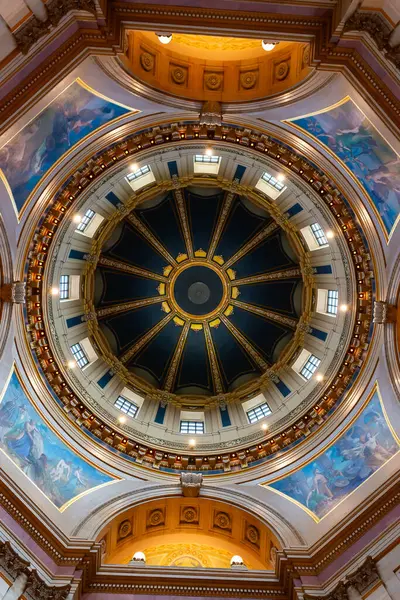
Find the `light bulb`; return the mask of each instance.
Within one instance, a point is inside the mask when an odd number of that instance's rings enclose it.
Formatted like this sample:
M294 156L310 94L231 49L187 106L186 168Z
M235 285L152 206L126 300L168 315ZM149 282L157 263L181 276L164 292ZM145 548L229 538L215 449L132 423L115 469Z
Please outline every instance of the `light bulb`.
M283 182L285 179L285 178L284 174L281 173L277 175L277 179L279 182Z
M279 42L271 42L267 40L262 40L262 48L266 51L268 52L273 50L274 48L278 43Z
M172 34L156 34L160 42L165 45L170 43L172 40Z
M345 312L349 309L348 308L347 304L343 304L340 306L340 310L343 312Z
M265 423L262 424L262 429L265 430L267 430L268 429L268 425Z
M80 215L77 213L75 213L72 218L73 222L78 224L80 223L82 219L81 215Z
M126 422L126 417L122 416L119 416L118 419L118 421L122 424Z
M207 156L211 157L213 154L213 152L211 148L207 148L205 152L206 156Z
M243 565L244 563L244 562L241 556L237 555L234 555L231 559L231 565Z
M132 173L133 173L139 170L139 165L136 163L134 163L130 165L130 169Z
M329 229L326 233L326 238L328 239L332 239L334 236L334 232L330 230Z
M194 439L190 439L189 441L189 445L191 446L195 446L196 444L196 440Z
M321 380L322 382L324 378L322 374L317 374L315 377L317 381L321 382Z
M135 552L132 558L132 561L145 563L146 562L146 558L144 553L140 551L136 551L138 552Z
M55 287L52 287L51 289L51 293L54 297L55 296L59 295L59 288Z
M75 360L69 360L67 364L68 368L71 369L75 368L77 364Z

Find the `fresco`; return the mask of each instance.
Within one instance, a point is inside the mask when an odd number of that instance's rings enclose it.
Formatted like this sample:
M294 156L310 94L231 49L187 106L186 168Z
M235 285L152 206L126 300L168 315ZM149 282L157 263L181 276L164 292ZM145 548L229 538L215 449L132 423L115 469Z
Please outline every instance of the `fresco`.
M87 89L83 84L76 81L65 90L46 108L29 123L0 150L0 167L6 179L13 196L17 211L20 212L26 200L39 181L63 154L90 133L108 122L131 111L95 94Z
M343 161L369 194L389 236L400 213L400 158L352 101L348 99L344 103L320 113L314 115L292 120L291 122L315 137L332 151Z
M0 403L0 447L37 487L59 508L78 495L102 484L113 481L113 479L95 468L72 452L48 427L30 402L15 372L13 372L7 388Z
M339 439L314 461L308 464L298 471L267 486L288 496L310 510L317 518L321 518L332 509L351 492L357 488L371 476L375 471L389 460L398 451L398 444L393 436L384 416L377 391L375 391L366 407L352 425Z

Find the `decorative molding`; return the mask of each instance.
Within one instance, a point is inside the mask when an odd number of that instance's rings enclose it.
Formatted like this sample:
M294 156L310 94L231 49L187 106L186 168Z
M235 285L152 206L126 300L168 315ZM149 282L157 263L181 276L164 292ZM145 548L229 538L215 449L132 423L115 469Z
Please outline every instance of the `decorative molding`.
M302 575L317 575L344 553L379 520L399 503L400 499L399 485L389 481L386 490L366 510L359 507L336 526L336 530L317 543L316 554L306 547L296 549L295 554L290 549L286 555L285 550L278 552L275 572L259 579L245 582L239 579L231 579L228 572L226 585L215 587L214 595L233 597L241 588L248 597L258 597L268 590L273 599L276 595L283 600L290 598L293 582L290 575L296 572ZM0 502L12 516L38 543L48 555L52 556L57 564L73 563L79 571L83 570L82 593L88 591L111 591L116 594L117 588L127 594L132 582L132 573L124 566L118 566L118 572L113 573L110 583L110 565L104 574L99 570L102 542L94 544L89 540L78 549L73 542L73 550L68 548L68 540L63 541L59 553L54 554L53 544L48 541L52 536L48 526L41 521L39 525L40 531L31 523L36 519L26 504L20 498L12 497L12 501L4 502L4 495L0 493ZM162 593L175 595L184 591L188 581L186 572L181 578L174 573L172 582L166 571L155 568L153 572L138 572L138 580L135 580L136 589L147 587L147 594L154 583L154 591L162 590ZM374 562L369 557L357 570L348 575L344 582L357 588L368 590L376 583ZM218 515L223 515L223 521L219 521L220 528L230 535L231 519L227 513L214 511L213 526L215 528ZM248 497L252 510L261 515L265 507L253 497ZM191 589L194 595L209 595L209 587L195 584ZM150 501L166 485L149 487ZM237 492L231 491L232 503L246 510L246 503L236 504ZM53 600L53 595L35 596L38 600L43 597ZM30 565L22 559L22 569ZM66 596L55 596L54 600L63 600ZM216 498L219 492L217 488L211 498ZM308 598L314 600L322 598L314 595ZM68 586L55 588L62 592ZM380 544L380 556L385 554ZM125 495L131 499L132 491ZM227 500L224 495L218 500ZM387 526L382 527L382 535ZM375 499L379 492L374 492ZM242 501L245 496L240 493ZM330 597L325 595L323 600Z
M0 298L5 302L9 302L13 304L25 304L26 300L26 282L12 282L14 283L5 284L1 287L0 292Z
M377 583L381 581L375 562L371 556L368 556L362 565L354 572L338 583L332 592L327 595L319 596L304 594L304 600L354 600L354 595L350 592L349 594L349 588L354 588L360 595L360 599Z
M46 3L47 15L46 21L41 21L33 14L22 26L13 33L18 48L23 54L27 54L32 46L43 36L50 32L51 28L57 26L60 20L72 10L89 12L96 16L96 9L95 0L51 0Z
M360 272L365 272L362 288L366 293L357 297L357 336L352 339L346 351L345 338L341 339L335 358L334 371L328 371L326 376L333 379L329 389L322 397L315 395L315 408L310 409L310 401L305 412L304 402L290 417L290 427L287 422L278 424L285 429L272 434L274 443L263 436L262 443L258 443L261 437L258 433L239 441L244 444L257 441L258 445L242 449L248 456L246 462L229 454L226 462L216 462L216 456L207 456L207 462L203 463L204 457L196 456L196 469L216 468L229 471L230 465L248 468L254 460L267 460L276 452L283 450L293 442L297 443L304 439L310 430L322 424L351 377L359 369L368 344L368 334L372 308L371 267L369 254L350 211L341 195L330 180L291 149L259 132L226 126L213 128L214 139L225 142L230 152L241 152L241 145L268 156L296 174L303 181L304 187L311 186L313 199L317 193L323 201L325 210L332 212L338 227L343 229L343 244L350 243L353 258ZM141 442L150 445L139 451L137 442L121 436L120 430L111 435L113 426L101 422L101 407L90 398L83 386L73 380L83 398L79 401L66 385L62 390L59 384L54 389L70 414L82 426L119 451L126 452L137 462L147 467L174 466L165 459L155 465L155 455L151 445L163 445L162 441L151 436L141 435ZM119 159L126 159L152 144L151 130L147 130L145 134L135 134L96 156L96 162L85 166L69 179L64 190L55 199L64 210L69 209L92 180L88 176L103 173ZM174 140L183 143L183 136L207 135L207 128L196 124L190 126L174 124L161 129L160 142L165 141L169 147ZM39 336L34 326L28 325L32 343L39 357L44 354L41 363L46 373L49 350L46 336ZM36 270L29 272L31 299L37 304L41 300L40 287L36 282ZM221 452L222 448L232 448L238 441L234 440L215 445L204 445L201 451ZM47 258L41 251L41 241L37 239L30 258L31 266L35 264L38 254L42 255L41 262ZM122 362L126 362L138 348L134 347L128 351ZM44 216L43 234L46 238L46 224L51 216ZM135 430L125 428L125 435L137 436ZM176 448L188 454L187 444ZM85 409L78 408L82 400L88 403ZM165 318L164 324L175 315L171 312ZM227 201L234 197L234 192L227 192ZM65 213L61 209L57 214L61 221ZM301 270L305 272L309 265L306 260ZM350 278L351 269L349 264L346 277ZM336 368L341 368L340 375L335 377ZM176 464L177 473L182 470L182 465ZM339 359L345 361L340 366Z
M390 40L393 28L384 17L381 12L377 12L371 10L365 11L358 9L353 14L346 22L344 26L344 32L351 31L356 31L367 32L373 39L377 45L379 50L394 64L396 68L400 69L400 43L395 46L390 45Z
M59 586L48 586L39 576L36 570L30 568L30 563L20 557L8 541L4 542L0 540L0 566L4 568L7 573L14 579L23 574L27 575L26 585L25 583L24 593L28 592L30 597L36 600L65 600L71 589L71 585Z
M386 302L382 301L375 301L373 307L373 324L385 324L389 322L396 322L396 307L390 305Z
M200 473L182 472L180 476L180 480L182 491L183 497L198 497L200 493L200 489L202 485L203 479L203 475Z
M221 126L222 122L222 107L220 102L216 101L208 101L203 102L200 114L200 125L213 126Z

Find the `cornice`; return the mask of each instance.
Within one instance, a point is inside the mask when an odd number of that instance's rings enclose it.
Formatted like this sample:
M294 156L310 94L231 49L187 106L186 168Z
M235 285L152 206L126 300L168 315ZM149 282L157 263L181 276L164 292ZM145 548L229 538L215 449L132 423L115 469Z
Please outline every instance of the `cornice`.
M92 181L101 180L105 172L117 162L151 147L157 139L157 145L178 143L183 145L185 139L208 137L209 133L206 127L193 124L166 127L162 130L157 129L157 138L152 137L151 131L135 134L100 153L71 178L62 192L56 196L41 224L41 233L36 235L31 254L28 279L31 296L28 300L28 329L33 347L54 391L71 417L103 442L148 467L154 466L156 448L139 448L139 444L92 412L89 406L84 406L64 378L63 369L58 367L46 329L46 320L41 310L43 280L49 248L67 212L80 198ZM272 158L301 178L305 186L309 185L324 201L324 206L331 211L348 244L358 279L357 299L358 307L355 328L343 362L336 374L332 373L329 391L325 391L313 408L308 410L282 431L274 433L256 447L243 448L243 461L237 454L237 447L230 458L230 465L248 469L248 458L267 460L277 452L303 440L323 423L328 413L360 368L368 345L372 297L370 257L352 215L331 182L300 156L278 142L254 131L228 127L215 127L212 132L214 141L219 140L228 146L248 147L254 152ZM205 465L218 465L218 457L213 454L206 457ZM146 444L157 444L157 440L148 440ZM165 466L171 467L169 456ZM180 465L177 472L186 467ZM200 457L196 452L197 464ZM189 458L185 452L184 461Z
M370 35L377 45L378 49L392 62L397 69L400 69L400 43L393 46L390 42L391 35L393 31L393 27L381 12L369 10L365 11L358 9L353 14L346 22L344 26L344 32L348 32L357 31L366 32Z
M31 569L29 562L21 558L8 541L4 542L0 540L0 566L4 568L7 573L14 579L24 573L27 577L24 592L28 592L30 597L40 600L65 600L71 589L71 585L59 586L50 586L42 580L35 569Z
M38 522L26 505L18 500L11 491L7 491L7 501L5 494L0 494L0 503L9 513L45 551L58 564L70 564L83 571L82 592L95 592L130 593L134 592L185 595L189 588L192 596L229 596L233 593L245 597L268 597L286 599L291 597L294 575L296 578L307 575L318 576L328 565L335 561L344 553L374 525L400 503L400 485L397 479L388 483L383 493L365 511L358 507L339 524L341 530L336 533L332 530L319 545L317 552L312 548L285 548L278 553L275 571L266 573L260 571L248 572L245 577L230 571L223 574L209 570L203 572L187 570L185 572L162 568L150 567L133 569L126 565L101 565L101 545L86 541L80 552L71 553L65 542L59 544L55 549L53 536L45 526L38 527ZM346 582L350 585L363 585L364 577L361 581L357 576L358 569L346 576ZM19 559L23 571L29 567L29 562ZM337 576L334 572L328 580L334 583ZM379 553L380 559L390 548L385 549ZM357 560L357 552L352 557L352 564ZM382 530L381 535L388 529L389 525ZM62 592L67 587L58 589ZM57 589L47 586L49 590Z
M205 27L210 31L216 30L221 31L221 26L229 26L229 30L259 37L266 26L273 36L300 41L305 39L313 41L314 48L312 64L322 71L342 71L347 78L355 78L361 85L361 91L376 102L395 124L400 125L400 108L398 100L380 76L372 68L355 47L349 48L334 46L329 40L332 16L316 17L282 14L278 17L274 14L192 8L159 6L122 3L114 3L109 13L107 27L95 29L81 28L76 31L47 58L18 84L0 103L0 111L3 131L18 119L24 111L46 93L87 56L95 56L101 54L115 55L123 50L124 27L143 26L147 28L167 27L173 25L177 31L196 31ZM388 57L391 51L397 57L397 49L387 51ZM26 102L26 92L29 92L30 100ZM248 108L252 111L251 102Z

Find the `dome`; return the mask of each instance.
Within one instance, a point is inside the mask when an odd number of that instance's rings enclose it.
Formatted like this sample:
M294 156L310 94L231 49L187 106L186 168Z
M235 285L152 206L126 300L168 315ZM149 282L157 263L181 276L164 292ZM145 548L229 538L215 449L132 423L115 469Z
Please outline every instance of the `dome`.
M101 338L106 340L109 351L126 367L135 385L144 389L156 388L174 394L189 396L225 394L258 378L276 363L284 353L288 354L302 311L302 280L299 259L287 233L276 223L268 211L247 199L209 184L203 187L192 186L160 194L139 204L110 231L101 248L96 268L93 272L93 298L85 298L88 303L93 302Z
M61 297L49 294L38 334L33 330L34 349L43 360L46 376L55 393L89 433L145 467L177 472L188 467L223 474L223 452L228 452L229 464L239 469L269 460L269 455L296 446L325 423L348 382L356 377L361 363L354 359L368 348L370 268L361 236L344 197L310 164L293 150L252 132L250 137L238 127L214 128L213 143L196 140L206 128L194 123L169 126L159 141L157 130L126 138L125 149L120 155L121 141L96 156L96 167L80 167L48 207L50 219L58 221L37 245L31 260L31 278L45 276L44 289L60 286ZM40 311L40 295L32 294L29 311ZM62 300L63 277L69 281L69 301ZM358 305L357 311L339 311L339 305Z

